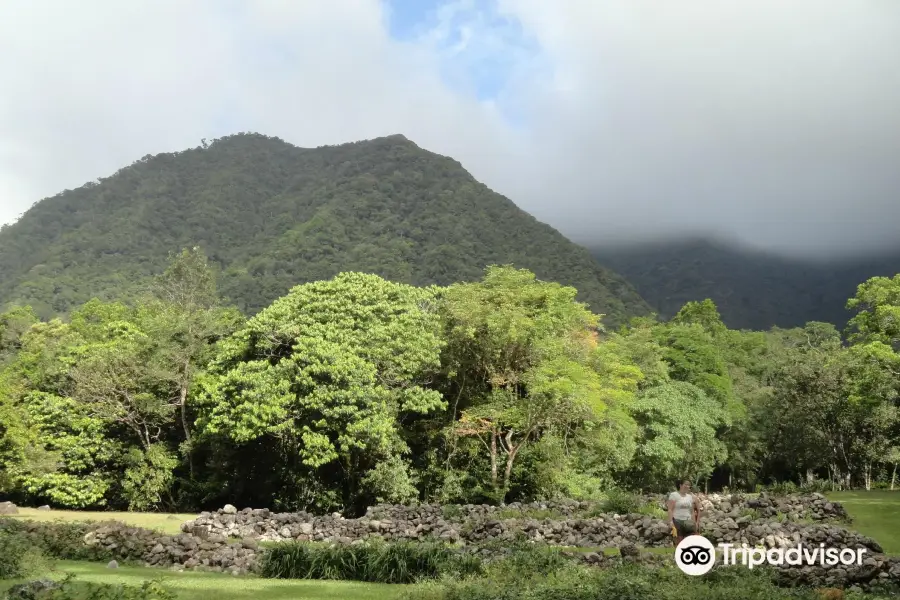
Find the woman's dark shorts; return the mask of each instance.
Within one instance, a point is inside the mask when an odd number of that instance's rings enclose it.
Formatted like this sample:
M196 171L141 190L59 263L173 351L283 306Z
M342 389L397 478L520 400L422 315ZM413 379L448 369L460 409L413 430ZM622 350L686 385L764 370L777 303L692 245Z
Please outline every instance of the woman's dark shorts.
M696 533L696 529L695 524L693 520L682 520L674 519L673 522L679 537L686 537L695 533Z

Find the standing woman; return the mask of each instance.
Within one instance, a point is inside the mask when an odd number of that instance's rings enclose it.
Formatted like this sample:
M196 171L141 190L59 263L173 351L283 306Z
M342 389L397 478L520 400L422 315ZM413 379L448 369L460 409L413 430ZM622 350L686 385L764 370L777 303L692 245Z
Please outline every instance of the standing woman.
M699 499L690 492L691 484L689 480L681 480L678 484L678 490L671 493L667 499L668 515L668 523L670 527L675 527L677 536L675 542L676 546L687 536L699 533L700 511Z

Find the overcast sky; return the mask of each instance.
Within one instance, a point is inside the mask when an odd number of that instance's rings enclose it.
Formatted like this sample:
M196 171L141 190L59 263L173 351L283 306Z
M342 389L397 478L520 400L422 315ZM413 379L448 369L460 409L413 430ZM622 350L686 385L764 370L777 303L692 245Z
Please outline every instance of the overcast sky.
M637 240L677 234L713 232L779 251L816 254L849 252L900 242L900 0L389 0L2 0L0 8L0 223L13 221L39 199L109 174L146 154L179 150L237 131L256 131L307 147L401 133L427 149L456 158L478 178L575 240Z

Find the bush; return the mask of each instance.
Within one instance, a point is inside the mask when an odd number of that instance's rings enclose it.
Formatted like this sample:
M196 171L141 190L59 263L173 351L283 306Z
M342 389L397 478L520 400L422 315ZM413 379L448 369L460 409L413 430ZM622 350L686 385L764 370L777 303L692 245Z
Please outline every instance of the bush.
M336 579L384 583L411 583L418 580L446 576L464 576L481 572L481 560L471 555L465 555L444 544L433 542L399 542L367 541L354 544L319 544L307 542L291 542L279 543L266 549L261 558L260 573L263 577L287 579Z
M641 514L664 520L668 518L667 512L661 507L655 504L651 503L647 503L640 507L637 512Z
M782 496L796 494L821 493L829 492L833 490L833 486L831 482L826 480L815 480L810 482L805 482L801 485L798 485L792 481L788 481L772 484L767 486L757 485L755 491L760 493L764 491L775 496Z
M465 516L463 509L459 505L453 504L449 504L441 506L442 515L445 520L452 521L462 520Z
M59 560L107 561L114 558L108 551L96 546L87 546L84 542L84 538L87 533L102 525L102 523L74 522L42 522L0 518L0 537L7 535L14 535L27 539L30 545L37 548L47 556Z
M20 534L0 531L0 579L14 579L31 577L40 575L52 568L52 563L38 547L34 546L26 536Z
M48 580L34 581L15 586L8 591L7 600L177 600L177 596L162 584L160 580L145 581L140 587L122 585L100 584L86 584L75 581L74 575L68 575L60 584Z
M620 514L638 513L642 503L638 496L629 492L618 489L611 489L606 494L606 498L599 504L600 512Z

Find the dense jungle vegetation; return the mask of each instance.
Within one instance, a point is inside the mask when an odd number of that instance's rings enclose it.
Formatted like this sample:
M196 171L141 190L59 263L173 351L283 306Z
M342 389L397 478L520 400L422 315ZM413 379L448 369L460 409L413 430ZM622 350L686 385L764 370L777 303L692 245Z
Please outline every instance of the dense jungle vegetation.
M580 301L575 288L539 279L530 271L509 266L488 267L479 280L420 287L354 271L297 286L249 318L220 298L213 269L202 250L193 248L171 256L167 269L138 297L121 301L89 300L63 318L42 319L30 306L12 307L0 316L0 494L24 504L192 511L222 504L357 513L378 501L504 502L557 497L589 498L615 487L669 490L675 477L689 476L701 486L751 488L758 483L824 481L835 487L893 485L900 456L898 395L900 364L900 276L865 281L848 304L854 315L845 338L830 324L811 322L799 328L745 331L726 328L711 300L686 303L671 320L637 317L621 327L609 327Z

